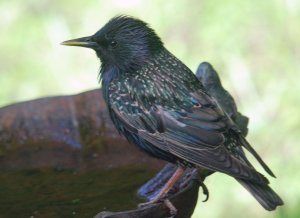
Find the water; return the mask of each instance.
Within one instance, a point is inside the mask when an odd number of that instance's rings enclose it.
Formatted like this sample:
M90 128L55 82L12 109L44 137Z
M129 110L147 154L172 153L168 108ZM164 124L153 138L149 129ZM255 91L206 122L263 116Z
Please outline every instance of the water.
M44 169L13 171L0 171L0 218L26 217L30 218L41 217L45 218L60 217L92 217L101 211L121 211L135 208L137 204L142 201L136 194L137 188L143 184L155 174L155 172L135 167L128 167L111 170L103 170L81 171L70 170Z

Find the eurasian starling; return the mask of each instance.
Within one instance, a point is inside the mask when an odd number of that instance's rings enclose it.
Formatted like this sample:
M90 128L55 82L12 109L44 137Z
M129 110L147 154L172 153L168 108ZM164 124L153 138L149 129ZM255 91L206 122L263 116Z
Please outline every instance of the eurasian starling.
M265 176L255 170L246 157L242 149L244 147L251 151L266 171L272 176L274 175L249 144L233 121L210 95L191 70L166 49L157 34L144 21L126 16L119 16L112 19L94 35L63 42L64 45L88 47L94 49L101 62L100 76L102 83L102 89L104 98L107 104L111 119L118 130L132 143L151 155L178 165L177 170L161 192L153 201L155 202L165 197L167 193L186 168L198 166L213 171L222 172L235 178L254 196L265 209L272 210L283 203L279 196L268 186L269 182Z

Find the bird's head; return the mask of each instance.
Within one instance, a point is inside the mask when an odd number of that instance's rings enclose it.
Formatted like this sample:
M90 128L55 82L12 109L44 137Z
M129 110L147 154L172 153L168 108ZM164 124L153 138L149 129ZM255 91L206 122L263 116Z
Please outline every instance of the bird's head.
M163 44L160 39L153 30L143 21L127 16L119 16L113 18L98 31L94 35L66 41L62 43L63 45L87 47L93 49L102 62L102 66L118 68L120 70L134 69L134 68L142 65L157 52L163 48Z

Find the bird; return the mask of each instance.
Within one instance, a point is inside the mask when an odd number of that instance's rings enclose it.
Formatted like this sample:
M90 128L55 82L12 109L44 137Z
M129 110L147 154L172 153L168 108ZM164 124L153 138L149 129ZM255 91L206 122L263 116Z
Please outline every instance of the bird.
M273 173L251 146L245 138L238 127L227 113L209 93L191 70L165 47L161 39L147 23L137 18L126 15L119 15L111 19L99 30L95 34L62 42L63 45L72 46L79 46L93 49L100 60L101 65L99 76L101 82L103 96L107 106L110 117L117 130L126 137L129 142L137 146L145 152L154 157L177 165L177 169L162 189L149 203L156 203L167 199L167 193L188 168L199 167L214 172L224 173L234 178L246 188L265 209L270 211L283 204L282 199L270 188L268 179L254 168L244 153L243 148L249 151L258 161L269 175L275 177ZM176 213L176 209L167 202L172 213Z
M200 82L201 82L206 90L211 96L215 98L215 99L222 108L227 115L234 121L241 131L244 136L246 136L248 132L248 128L247 127L249 122L249 118L243 115L239 112L238 112L236 104L233 98L230 93L226 90L224 88L218 75L218 74L211 64L207 62L200 63L196 71L196 76Z

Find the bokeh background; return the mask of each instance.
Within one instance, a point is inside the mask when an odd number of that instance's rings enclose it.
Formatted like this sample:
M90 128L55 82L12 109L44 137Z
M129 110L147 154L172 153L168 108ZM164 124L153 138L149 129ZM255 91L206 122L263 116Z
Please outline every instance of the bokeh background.
M87 49L65 47L60 45L60 41L92 34L115 15L126 14L135 16L151 24L164 41L166 47L194 71L200 62L208 61L216 68L222 78L223 84L234 96L241 112L250 117L250 122L248 139L277 175L278 179L270 178L272 186L284 199L286 205L271 213L264 210L235 180L217 173L206 180L211 196L208 202L202 203L200 198L193 218L204 217L208 218L221 217L300 217L300 143L300 66L300 1L296 0L226 0L222 1L216 0L164 1L154 0L114 0L110 1L32 0L23 1L17 0L0 0L0 107L16 102L47 96L69 94L73 94L99 87L97 76L100 65L94 53Z

